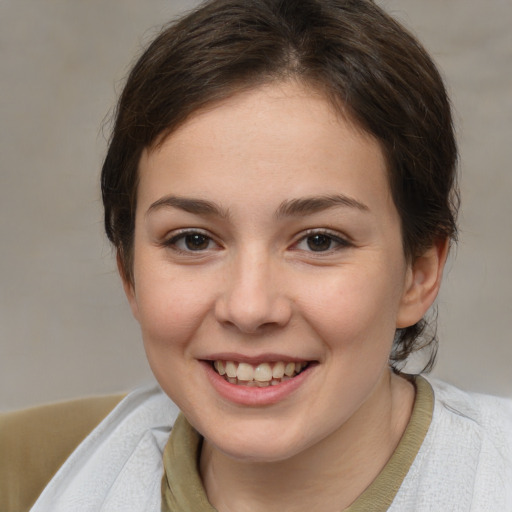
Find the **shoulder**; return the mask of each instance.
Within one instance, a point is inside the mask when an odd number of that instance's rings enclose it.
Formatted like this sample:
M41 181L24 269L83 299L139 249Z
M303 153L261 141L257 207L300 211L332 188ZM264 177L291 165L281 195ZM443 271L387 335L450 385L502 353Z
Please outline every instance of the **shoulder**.
M512 506L512 399L497 397L463 391L449 384L431 379L435 399L432 423L418 458L417 470L421 475L425 486L436 489L436 499L442 499L441 508L448 510L480 510L484 511L509 510ZM431 491L425 490L425 494Z
M422 445L389 511L414 510L418 512L434 510L452 511L465 510L477 510L481 512L490 512L512 510L512 400L463 391L449 384L428 378L434 394L434 403L432 420Z
M459 444L470 443L478 445L479 451L479 465L482 471L491 471L499 468L510 475L508 486L512 487L512 399L462 391L451 385L437 381L432 382L436 399L437 417L441 426L446 434L450 431Z
M24 410L0 414L0 481L0 510L13 511L22 511L28 509L54 474L76 447L122 399L124 395L113 395L103 397L87 398L36 407Z
M179 411L177 407L155 383L137 389L124 398L69 456L39 496L31 511L36 512L51 511L55 512L103 510L108 501L108 510L139 510L146 509L149 503L155 503L160 501L160 482L163 469L162 452Z
M449 384L435 380L430 380L434 391L436 406L440 414L448 420L461 422L470 429L480 432L480 437L509 449L512 449L512 399L463 391Z

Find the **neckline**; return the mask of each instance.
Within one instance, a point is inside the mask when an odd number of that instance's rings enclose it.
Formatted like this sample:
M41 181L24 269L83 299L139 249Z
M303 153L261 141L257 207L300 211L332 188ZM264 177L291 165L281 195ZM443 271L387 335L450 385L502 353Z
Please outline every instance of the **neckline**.
M434 405L434 395L430 383L421 376L403 376L412 382L416 390L415 401L409 422L396 449L380 473L367 488L344 512L384 512L388 510L405 478L423 442L431 423ZM199 474L198 465L202 442L202 438L188 422L184 415L180 413L173 427L163 455L164 471L162 482L162 512L176 511L217 512L209 502Z

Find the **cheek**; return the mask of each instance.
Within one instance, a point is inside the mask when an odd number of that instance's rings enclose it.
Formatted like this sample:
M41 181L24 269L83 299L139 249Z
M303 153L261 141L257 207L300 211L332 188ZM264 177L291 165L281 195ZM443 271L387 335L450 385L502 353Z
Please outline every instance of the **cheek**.
M191 392L188 388L190 384L191 368L194 368L195 360L191 353L193 341L204 324L210 308L208 299L198 288L197 283L180 277L169 277L157 272L140 275L137 299L139 313L138 318L141 329L144 346L148 361L154 375L161 386L174 401L183 409L187 409L187 398Z
M397 314L401 295L400 278L390 269L386 272L368 272L355 267L351 269L341 269L336 276L331 275L327 282L317 282L315 286L309 288L301 308L309 322L334 351L341 348L345 351L353 350L365 356L365 347L372 351L380 344L386 352L390 347L394 336ZM391 275L395 275L397 279L393 280Z
M165 348L166 350L183 349L201 324L210 307L212 299L206 292L207 287L198 285L197 279L187 278L187 276L173 276L151 269L136 276L136 298L138 310L138 318L141 328L145 345L154 349Z

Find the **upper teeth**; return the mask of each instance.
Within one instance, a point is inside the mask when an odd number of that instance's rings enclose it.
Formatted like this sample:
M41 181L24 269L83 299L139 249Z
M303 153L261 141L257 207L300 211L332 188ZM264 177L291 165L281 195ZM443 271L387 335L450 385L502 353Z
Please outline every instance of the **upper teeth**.
M307 362L284 362L280 361L272 363L261 363L254 366L250 364L242 362L215 360L214 365L217 372L222 376L226 376L229 378L236 378L240 381L270 382L276 379L281 379L284 377L291 377L297 374L307 366Z

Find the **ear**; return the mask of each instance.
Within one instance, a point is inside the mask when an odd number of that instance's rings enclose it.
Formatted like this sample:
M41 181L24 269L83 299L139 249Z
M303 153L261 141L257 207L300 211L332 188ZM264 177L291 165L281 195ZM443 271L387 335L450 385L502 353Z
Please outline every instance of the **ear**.
M118 250L116 254L116 260L118 271L122 281L125 294L128 300L133 315L138 321L138 307L133 279L130 274L127 270L120 250Z
M447 257L449 245L449 239L440 239L435 242L433 246L428 249L420 256L415 259L408 268L402 299L397 317L397 328L404 328L415 324L423 317L436 298L438 294Z

